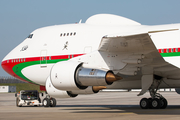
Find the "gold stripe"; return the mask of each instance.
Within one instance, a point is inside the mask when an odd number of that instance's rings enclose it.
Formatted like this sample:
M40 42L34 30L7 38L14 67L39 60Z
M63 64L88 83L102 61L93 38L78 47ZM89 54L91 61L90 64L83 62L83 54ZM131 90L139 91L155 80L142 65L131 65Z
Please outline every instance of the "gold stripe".
M168 30L164 30L154 31L150 31L147 33L153 33L162 32L171 31L180 30L178 29L170 29Z

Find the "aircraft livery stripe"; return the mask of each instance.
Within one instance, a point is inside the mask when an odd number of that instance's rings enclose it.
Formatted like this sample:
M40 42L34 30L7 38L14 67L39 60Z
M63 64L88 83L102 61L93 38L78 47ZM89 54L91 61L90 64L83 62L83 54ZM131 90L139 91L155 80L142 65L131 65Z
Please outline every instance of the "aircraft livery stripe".
M49 56L34 57L24 58L19 58L6 60L2 62L2 66L4 69L5 70L10 74L15 77L24 81L27 81L31 83L35 83L34 82L30 80L23 75L21 71L26 67L33 65L48 64L56 63L62 61L68 60L74 57L80 56L85 54L74 54L72 55L65 55ZM173 57L180 56L180 48L166 48L164 49L158 49L158 50L162 57Z
M162 57L173 57L180 56L180 48L166 48L164 49L158 49L158 50Z
M11 75L23 81L25 81L36 84L37 83L35 83L24 76L21 71L26 67L34 65L48 64L52 64L52 63L54 64L61 61L65 61L71 59L71 58L83 55L85 54L74 54L72 55L66 55L50 56L35 57L25 58L21 58L11 59L3 61L1 65L2 65L3 69Z
M160 53L162 57L171 57L180 56L180 52L175 52L177 53Z

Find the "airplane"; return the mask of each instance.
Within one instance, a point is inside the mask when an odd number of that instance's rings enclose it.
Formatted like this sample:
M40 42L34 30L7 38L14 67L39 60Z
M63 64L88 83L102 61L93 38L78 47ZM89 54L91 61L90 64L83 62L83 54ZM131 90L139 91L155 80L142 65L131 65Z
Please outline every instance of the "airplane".
M180 94L180 24L154 25L143 25L133 20L113 14L97 14L88 18L85 23L81 23L69 24L57 25L40 28L35 30L21 43L10 52L2 61L1 65L4 70L12 76L24 81L26 81L30 83L39 85L41 90L46 91L46 96L43 100L44 107L56 107L56 98L71 98L85 93L85 95L98 93L101 89L125 89L129 90L134 89L141 89L140 93L136 96L140 96L149 91L151 97L147 98L142 98L139 103L142 109L163 109L167 107L168 101L157 90L161 88L175 88L177 93Z

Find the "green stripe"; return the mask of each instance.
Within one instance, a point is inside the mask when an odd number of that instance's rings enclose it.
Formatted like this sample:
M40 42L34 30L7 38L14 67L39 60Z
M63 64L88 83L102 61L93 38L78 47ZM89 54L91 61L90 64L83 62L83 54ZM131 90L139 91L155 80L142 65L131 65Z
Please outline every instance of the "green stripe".
M13 68L14 73L23 79L29 82L36 84L36 83L30 80L23 75L21 71L23 70L21 69L25 69L23 68L34 65L38 65L39 64L40 66L40 61L33 61L31 62L26 62L15 65ZM57 60L47 60L47 64L57 63L57 62L69 60L70 59L59 59ZM41 64L46 64L46 62L45 61L41 61Z
M180 56L180 52L175 52L171 53L160 53L162 57L171 57Z

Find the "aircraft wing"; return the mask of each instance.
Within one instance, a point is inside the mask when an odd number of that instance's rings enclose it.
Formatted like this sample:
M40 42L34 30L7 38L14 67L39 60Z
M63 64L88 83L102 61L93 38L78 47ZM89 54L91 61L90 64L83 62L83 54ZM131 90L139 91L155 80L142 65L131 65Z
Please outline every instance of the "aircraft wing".
M154 74L167 78L176 79L180 78L179 74L180 70L179 68L165 61L164 59L160 54L149 34L150 33L139 33L141 34L121 35L117 35L119 34L113 35L108 35L103 37L100 44L99 49L100 53L106 53L110 54L111 60L113 59L119 59L113 62L108 66L112 66L113 70L117 71L121 74L130 75L141 74L142 76L143 72L142 69L143 67L152 68L154 73ZM125 65L121 67L117 65L121 63L124 63ZM139 73L138 71L141 67L141 71ZM119 57L116 58L115 55L121 57L117 58ZM111 55L115 57L111 57L111 56Z
M99 47L99 51L117 52L124 52L128 53L128 52L132 53L133 51L133 53L142 52L142 50L150 51L155 50L156 50L156 48L153 43L148 33L142 33L144 34L127 35L120 36L118 35L114 35L104 36L102 39L101 43Z

